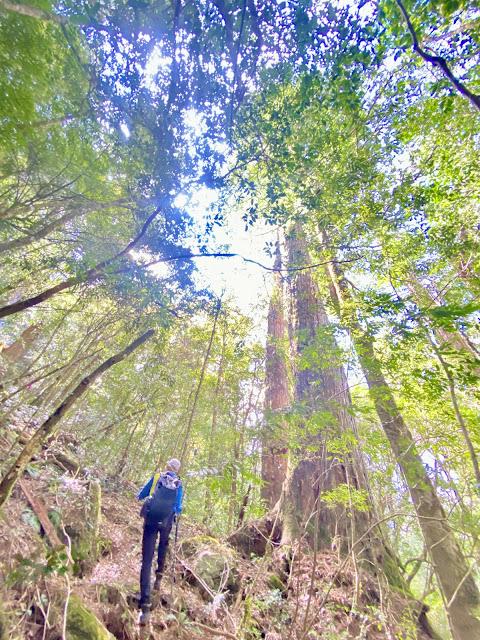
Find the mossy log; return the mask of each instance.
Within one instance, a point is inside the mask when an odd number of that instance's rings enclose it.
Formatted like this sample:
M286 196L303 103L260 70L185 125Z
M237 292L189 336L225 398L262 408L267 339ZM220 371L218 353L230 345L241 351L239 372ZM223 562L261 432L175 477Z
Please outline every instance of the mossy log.
M72 593L69 597L66 615L66 640L115 640L115 638L95 615L83 602L80 597ZM63 615L65 602L59 593L55 599L56 609L56 622L55 626L56 630L63 624Z

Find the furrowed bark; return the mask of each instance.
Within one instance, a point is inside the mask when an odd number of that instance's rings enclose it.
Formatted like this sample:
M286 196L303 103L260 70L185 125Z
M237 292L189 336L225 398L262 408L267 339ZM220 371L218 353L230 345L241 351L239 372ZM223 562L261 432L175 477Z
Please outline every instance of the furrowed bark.
M84 378L46 421L40 426L32 437L27 443L10 469L5 475L0 484L0 508L5 504L15 484L34 455L40 451L45 441L55 430L59 422L75 402L83 395L96 379L112 366L128 357L131 353L154 335L154 330L149 330L133 342L121 352L109 358L90 374Z
M262 443L262 480L266 483L261 489L261 496L266 502L268 508L272 509L281 497L288 467L288 449L279 432L284 421L274 419L275 413L289 405L289 393L287 371L285 356L282 352L286 338L284 308L283 284L278 270L275 276L275 286L269 306L265 373L265 397L264 404L267 421L266 431ZM281 259L278 239L277 244L275 266L281 269ZM268 422L277 423L272 430L268 427Z
M354 510L349 519L344 505L328 506L322 501L323 494L330 492L341 486L368 493L368 483L364 466L357 458L355 447L347 447L340 455L329 452L330 441L356 435L357 430L354 418L348 411L351 401L345 374L334 353L329 352L336 349L335 339L328 332L330 323L322 304L317 286L310 271L297 271L290 279L292 315L292 341L294 345L296 358L303 362L295 373L295 402L305 404L306 420L303 449L299 454L301 459L293 471L288 483L287 510L295 504L299 512L286 515L286 529L294 526L290 535L296 536L295 528L318 509L320 510L319 525L319 544L327 544L337 537L337 544L345 548L348 544L351 520L358 520L357 530L361 534L371 516ZM295 267L308 262L309 258L305 237L300 225L296 225L288 241L289 249L289 266ZM321 425L316 423L307 433L309 416L320 415ZM308 359L313 358L311 363L305 361L305 353Z
M287 542L304 533L315 549L328 546L339 553L348 553L358 577L357 567L361 565L377 577L380 583L403 594L410 603L408 614L416 625L421 625L420 618L424 616L422 605L414 600L401 569L400 562L391 548L387 536L379 524L365 463L358 443L359 439L356 421L351 410L352 403L346 374L337 354L338 348L316 284L310 271L298 271L291 279L291 298L293 327L292 339L301 362L295 375L295 402L304 404L305 420L302 448L298 453L299 462L286 481L285 499L282 509L282 542ZM308 251L303 230L297 225L289 242L290 265L308 261ZM309 416L315 418L311 427L308 422ZM326 498L330 495L333 501L327 504ZM357 597L360 588L357 582Z

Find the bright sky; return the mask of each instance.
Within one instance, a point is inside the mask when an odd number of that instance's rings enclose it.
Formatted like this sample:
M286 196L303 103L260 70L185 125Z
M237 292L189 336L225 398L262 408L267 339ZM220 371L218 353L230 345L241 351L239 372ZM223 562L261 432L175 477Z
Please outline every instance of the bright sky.
M224 291L224 297L234 300L242 312L263 322L272 289L272 273L258 266L244 261L239 257L231 258L198 258L195 262L198 270L197 281L199 286L207 286L219 297ZM222 227L215 226L208 242L209 250L214 251L219 247L222 252L226 251L239 254L246 258L258 261L268 267L273 266L273 259L265 253L264 248L266 242L275 240L276 235L272 227L259 224L245 231L245 223L241 218L241 211L231 211L226 215ZM191 216L199 225L199 230L204 229L208 207L215 201L216 193L205 189L199 191L196 197L186 207ZM191 246L194 252L196 247Z
M266 335L266 315L273 282L272 273L258 266L246 262L239 257L225 258L206 257L194 259L198 272L195 280L199 288L208 288L216 295L232 301L246 315L258 320L254 338L263 340ZM240 211L231 210L228 214L224 212L225 217L222 227L214 226L212 233L206 240L209 252L231 252L259 262L269 267L273 266L273 260L264 251L265 242L276 240L276 234L272 227L260 224L245 231L245 225ZM177 205L184 208L198 225L195 234L204 234L209 209L219 195L214 191L201 187L189 201L181 193L177 198ZM146 67L144 79L145 84L152 92L156 91L157 74L167 71L172 63L171 58L162 56L162 42L154 48ZM190 139L189 153L195 158L197 142L206 131L202 115L191 110L186 116ZM192 237L191 249L193 253L198 253L197 239ZM151 270L161 276L164 272L164 265L159 265ZM121 128L127 138L130 134L125 123ZM221 143L217 141L218 149L228 153L227 147L223 149Z
M236 305L242 313L254 319L255 325L252 335L252 339L263 341L266 337L266 316L273 285L273 273L257 265L246 262L240 257L223 258L207 257L194 258L197 269L194 279L199 289L207 288L215 295L229 301L232 305ZM208 252L235 253L248 259L254 260L268 267L273 267L273 260L264 250L265 243L275 241L277 232L271 227L259 224L246 230L241 211L230 210L225 216L222 226L214 226L212 233L206 239ZM184 208L190 214L197 226L194 230L190 246L192 253L199 253L196 235L204 233L210 206L215 202L218 196L213 190L201 189L188 201L181 194L177 199L177 205ZM159 278L163 277L168 266L161 263L150 268ZM148 261L149 256L136 255Z

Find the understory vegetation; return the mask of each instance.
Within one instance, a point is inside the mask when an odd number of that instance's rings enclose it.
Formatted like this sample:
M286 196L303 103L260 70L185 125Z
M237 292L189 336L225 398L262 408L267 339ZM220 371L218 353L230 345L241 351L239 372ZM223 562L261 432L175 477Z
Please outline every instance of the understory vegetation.
M173 456L182 462L185 501L175 562L171 561L146 637L291 640L356 638L472 640L480 637L479 545L480 527L480 72L480 3L476 0L396 0L333 2L310 0L159 0L0 2L0 639L137 638L137 615L130 598L138 583L142 528L135 494Z

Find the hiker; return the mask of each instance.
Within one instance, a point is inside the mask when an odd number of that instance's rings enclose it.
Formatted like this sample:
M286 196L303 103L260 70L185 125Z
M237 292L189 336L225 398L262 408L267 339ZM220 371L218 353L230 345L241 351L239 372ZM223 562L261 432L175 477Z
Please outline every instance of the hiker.
M181 464L178 459L171 459L166 464L164 472L154 475L138 494L138 500L145 500L140 515L145 518L142 543L142 563L140 579L140 605L142 612L140 619L140 625L145 626L148 622L151 607L150 590L151 571L157 536L159 533L158 562L154 586L155 591L159 589L164 567L169 538L173 523L176 517L180 515L182 510L182 484L178 474Z

